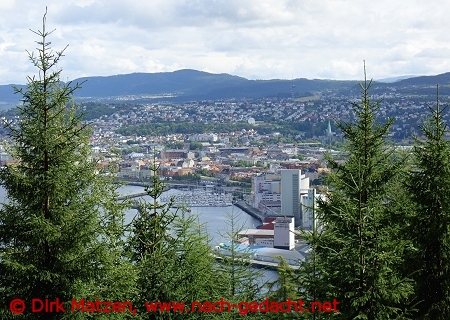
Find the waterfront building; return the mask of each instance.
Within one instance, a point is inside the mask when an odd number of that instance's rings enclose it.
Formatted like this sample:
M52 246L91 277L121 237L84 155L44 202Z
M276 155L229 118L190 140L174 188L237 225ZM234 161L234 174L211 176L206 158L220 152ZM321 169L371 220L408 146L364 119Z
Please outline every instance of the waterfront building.
M240 238L247 237L250 244L255 244L261 246L271 247L280 249L291 250L295 248L294 217L275 217L274 222L269 225L274 227L272 228L246 229L239 232L238 235Z
M250 245L236 244L230 242L226 243L222 243L214 249L219 253L226 256L230 256L233 254L245 259L249 259L252 264L256 266L277 268L280 261L280 256L284 258L287 263L291 265L293 269L297 269L299 263L304 261L307 254L305 250L298 251L296 250L291 250L291 251L254 245Z
M267 173L269 174L262 174L254 176L252 180L252 198L251 205L255 208L260 210L266 214L279 214L281 210L281 175Z
M274 248L289 250L294 249L295 245L294 222L294 217L277 217L275 221L274 228Z
M274 247L274 239L272 238L259 238L255 239L255 245L263 247L272 248Z
M251 244L255 244L257 239L272 239L273 241L274 235L274 230L247 228L249 229L244 229L238 232L238 236L239 238L246 237L249 239L249 243Z

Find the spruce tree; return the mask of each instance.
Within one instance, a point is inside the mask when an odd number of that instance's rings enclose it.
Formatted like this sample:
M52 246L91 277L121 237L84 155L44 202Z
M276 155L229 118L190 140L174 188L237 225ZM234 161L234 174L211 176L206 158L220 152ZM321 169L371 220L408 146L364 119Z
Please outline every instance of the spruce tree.
M164 186L160 180L158 172L159 166L154 159L153 164L149 167L152 171L151 186L146 187L145 190L152 199L150 202L140 201L138 212L131 224L130 235L128 242L130 258L137 271L137 294L134 302L144 308L146 302L165 302L176 301L174 294L176 286L173 280L176 263L175 257L176 253L176 240L170 232L172 224L176 217L176 213L172 209L175 201L172 199L167 203L160 203L159 199L164 190ZM171 319L170 313L149 313L141 315L143 319Z
M278 277L275 281L268 283L268 295L269 301L276 301L280 303L289 301L298 302L301 297L299 294L299 289L298 276L295 271L281 255L277 257L280 261L277 269ZM265 319L298 319L304 316L298 312L300 311L295 312L295 308L293 306L289 306L291 312L285 312L271 313L266 315ZM284 310L287 310L287 307L283 307Z
M183 210L180 215L174 220L174 233L177 240L176 253L175 257L176 263L176 270L173 271L174 276L171 280L177 285L174 294L177 300L186 302L186 307L191 307L190 303L195 301L202 302L212 302L219 301L222 297L216 271L215 258L212 254L212 250L204 226L196 222L198 217L195 215L188 215ZM199 312L198 310L191 314L178 315L177 319L203 319L222 318L222 314L215 312Z
M123 259L121 238L123 234L123 206L116 201L117 192L108 179L98 171L89 146L90 127L83 123L79 108L72 100L73 92L81 86L60 82L61 69L56 68L65 50L57 52L52 51L47 37L52 33L46 30L46 13L43 18L43 29L35 32L39 37L37 53L29 53L30 62L38 69L38 76L28 77L26 90L15 88L17 94L22 96L23 103L18 108L20 119L16 127L6 123L10 131L10 142L8 150L16 161L0 170L0 183L7 191L7 201L0 210L0 265L1 319L13 316L9 310L9 303L14 298L21 298L26 303L25 316L30 319L89 318L90 315L70 311L71 298L77 299L126 301L133 286L133 276L128 273L132 267ZM64 301L66 313L44 312L31 314L31 302L32 298ZM110 316L121 318L127 317L125 313Z
M408 259L407 269L411 272L415 272L414 277L417 283L416 287L419 315L426 319L450 319L450 180L450 145L445 136L448 132L447 127L443 119L445 108L441 108L438 94L435 108L429 107L431 115L421 127L421 131L424 136L424 140L416 139L416 145L413 150L415 165L411 171L408 179L407 188L414 207L413 216L407 229L416 249L415 254Z
M389 118L385 124L377 124L376 118L380 105L379 101L372 102L369 92L372 82L365 79L361 86L361 100L352 102L352 107L355 117L355 123L337 123L346 141L347 160L341 163L328 158L332 172L329 177L329 190L326 200L318 199L318 216L322 229L311 241L315 259L303 264L307 272L315 271L315 278L302 284L309 300L314 293L314 300L325 301L336 299L339 303L340 315L332 314L328 315L344 319L392 319L405 313L403 309L412 292L412 285L398 273L398 267L403 262L404 241L397 238L398 225L392 223L388 209L393 182L399 174L402 162L392 158L393 149L387 146L386 138L393 120Z
M217 271L217 280L220 286L221 293L224 299L229 302L236 305L240 302L246 302L257 301L262 298L261 293L265 284L262 282L263 269L255 269L249 260L251 257L251 251L242 248L237 242L238 238L238 233L244 228L239 221L239 215L233 212L228 214L227 228L220 234L230 241L223 248L228 254L221 253L220 251L216 253L221 259L216 267ZM229 313L223 313L224 319L237 319L241 316L236 309ZM265 316L265 314L251 313L246 316L255 317Z
M154 158L150 168L152 172L151 184L145 189L152 200L140 202L138 213L131 223L129 242L129 253L138 275L135 303L145 309L148 303L163 303L178 302L186 304L184 310L191 308L191 302L217 301L221 298L215 272L214 261L204 228L195 222L196 216L188 216L185 208L174 209L174 198L170 199L166 204L159 201L164 189L164 184L159 177L159 165ZM140 315L142 319L209 319L218 315L214 313L197 311L189 312L174 312L173 308L162 312L144 311Z

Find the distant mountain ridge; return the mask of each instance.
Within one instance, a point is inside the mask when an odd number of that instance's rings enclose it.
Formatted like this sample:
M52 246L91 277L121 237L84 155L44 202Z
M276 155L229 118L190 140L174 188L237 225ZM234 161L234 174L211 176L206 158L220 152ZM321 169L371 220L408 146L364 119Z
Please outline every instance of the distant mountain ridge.
M238 85L249 80L239 77L226 74L213 74L195 70L185 69L172 72L150 73L136 73L102 77L89 77L76 79L72 82L82 82L87 80L82 89L77 92L77 95L83 97L96 97L149 94L151 95L170 94L178 95L201 94L214 90L217 86L227 86Z
M281 94L290 95L293 85L297 94L303 94L313 91L320 91L342 85L346 86L355 82L343 81L297 79L291 80L249 80L242 77L226 74L215 74L189 69L185 69L172 72L152 73L136 73L103 77L90 77L77 79L73 82L79 82L87 80L83 85L83 89L75 93L80 97L107 97L133 95L165 95L174 100L198 100L236 98L257 98Z
M432 76L419 76L406 79L399 81L402 85L438 85L436 84L444 85L448 85L450 82L450 72L445 73Z
M377 82L388 83L394 83L403 80L416 77L420 77L417 75L406 75L404 76L390 77L388 78L378 79L374 80Z
M323 92L334 92L338 93L355 92L358 88L357 81L329 80L311 80L303 78L288 80L279 79L265 80L249 80L242 77L226 74L216 74L188 69L171 72L151 73L137 73L107 76L86 77L73 80L72 83L82 83L82 89L75 91L75 98L84 100L109 101L122 98L138 102L163 100L177 102L200 100L211 100L239 98L289 97L293 94L298 97ZM422 92L426 92L431 84L450 84L450 72L434 76L422 76L405 79L390 83L377 82L377 91L382 91L394 87L399 89L413 87ZM18 103L21 97L15 94L11 85L0 85L0 105L11 106ZM404 92L411 92L410 88Z

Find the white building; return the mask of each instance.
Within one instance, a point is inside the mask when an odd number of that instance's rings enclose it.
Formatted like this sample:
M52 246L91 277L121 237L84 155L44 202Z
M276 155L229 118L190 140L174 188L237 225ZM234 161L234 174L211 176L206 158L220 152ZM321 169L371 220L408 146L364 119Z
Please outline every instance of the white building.
M277 217L274 223L274 230L266 229L246 229L239 232L238 235L240 237L246 237L249 239L249 243L267 247L280 249L291 250L295 248L294 219L293 217Z
M218 141L218 137L217 134L211 133L207 133L203 134L195 134L190 136L190 140L193 141L200 141L198 142L205 141L211 141L215 142Z
M273 248L274 246L274 239L272 238L264 239L266 238L259 238L255 239L255 245L269 248Z
M290 250L294 249L295 245L294 222L294 217L277 217L275 221L274 228L274 248Z

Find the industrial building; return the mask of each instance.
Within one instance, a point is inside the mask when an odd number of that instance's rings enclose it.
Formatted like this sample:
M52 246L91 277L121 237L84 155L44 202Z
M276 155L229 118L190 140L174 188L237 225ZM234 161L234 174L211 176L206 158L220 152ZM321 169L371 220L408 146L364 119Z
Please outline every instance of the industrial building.
M303 219L301 209L301 194L308 194L309 184L309 178L302 174L300 169L281 169L281 215L289 217L295 217L295 227L302 227Z
M253 244L261 246L271 247L279 249L290 250L294 249L295 245L294 217L276 217L273 223L273 229L246 229L239 232L238 235L241 238L247 237L250 244Z

